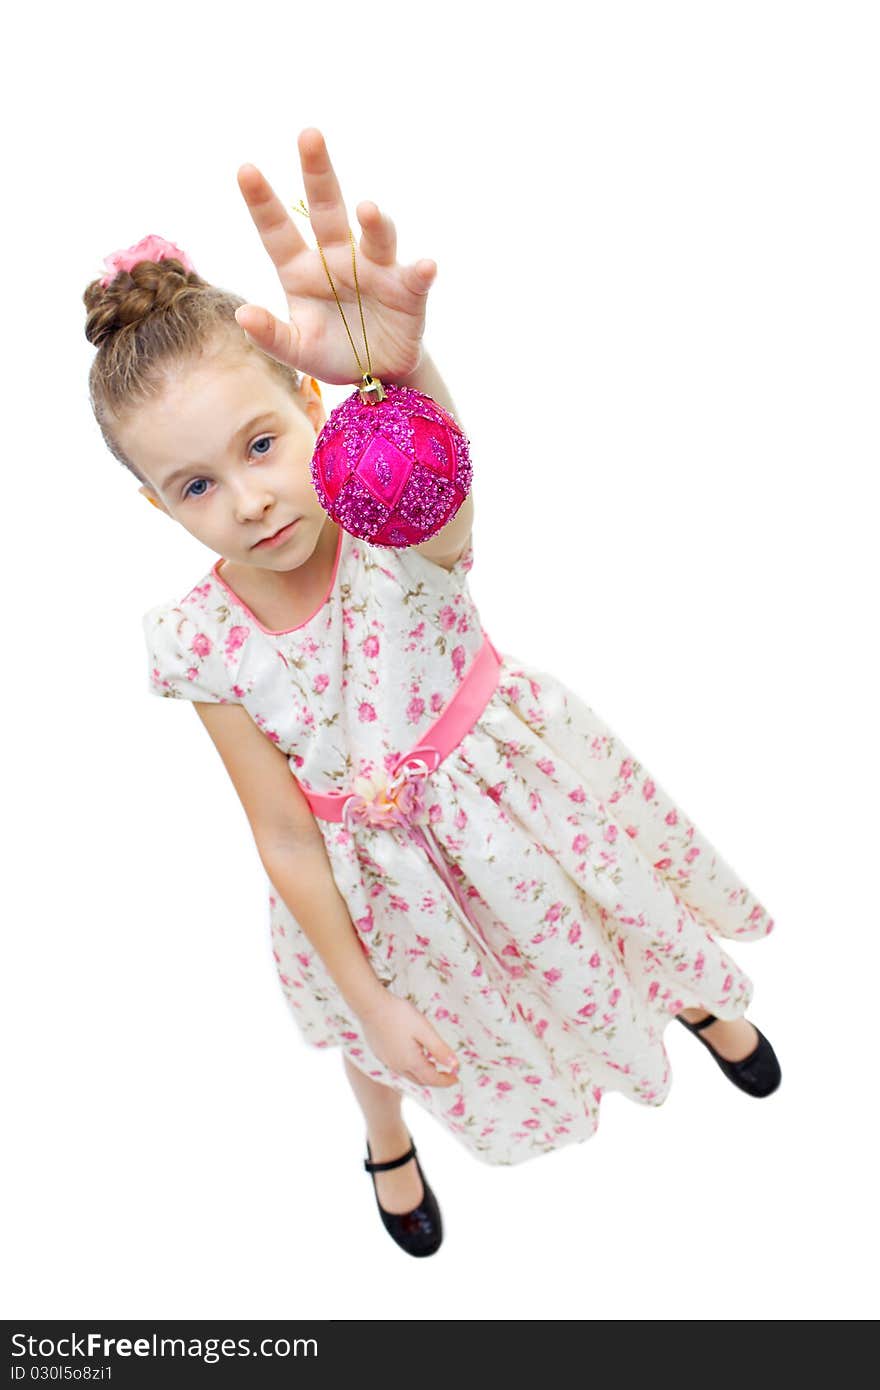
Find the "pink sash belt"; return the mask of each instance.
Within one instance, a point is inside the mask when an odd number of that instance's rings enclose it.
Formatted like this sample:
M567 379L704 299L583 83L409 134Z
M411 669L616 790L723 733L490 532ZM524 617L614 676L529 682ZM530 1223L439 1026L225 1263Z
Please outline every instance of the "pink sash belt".
M479 925L472 916L462 889L455 879L430 828L425 805L425 784L429 775L460 742L479 717L497 686L502 658L485 633L483 644L453 696L416 746L399 756L391 768L387 784L379 787L370 799L353 790L335 790L319 794L299 784L314 814L321 819L344 823L348 830L355 824L402 827L421 846L460 906L470 933L483 956L490 976L498 978L499 964L483 938Z

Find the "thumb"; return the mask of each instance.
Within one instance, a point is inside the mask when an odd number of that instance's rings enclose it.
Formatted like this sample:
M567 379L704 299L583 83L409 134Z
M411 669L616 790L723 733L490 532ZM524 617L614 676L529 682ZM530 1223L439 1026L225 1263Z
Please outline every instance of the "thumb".
M266 309L255 305L242 305L235 310L235 319L246 335L259 349L286 365L298 368L299 333L294 322L285 324Z
M402 268L401 276L407 289L418 295L426 295L433 284L437 274L437 262L424 258L412 265Z
M458 1058L455 1052L440 1036L427 1020L424 1020L416 1032L417 1041L427 1050L442 1069L457 1071L458 1065Z

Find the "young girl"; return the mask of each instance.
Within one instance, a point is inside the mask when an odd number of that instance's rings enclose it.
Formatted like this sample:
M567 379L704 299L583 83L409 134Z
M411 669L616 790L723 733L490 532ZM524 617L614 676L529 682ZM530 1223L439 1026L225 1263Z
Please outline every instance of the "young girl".
M555 677L494 649L470 595L472 496L433 538L403 550L368 544L342 529L321 509L310 475L310 455L325 417L317 381L353 384L352 346L328 277L358 323L350 234L344 201L320 131L307 129L298 142L311 223L326 260L308 247L282 204L253 165L239 170L239 187L289 300L290 324L202 280L181 248L153 236L114 256L85 292L88 338L98 349L89 377L93 408L108 448L140 480L140 493L219 556L182 598L155 606L143 616L153 693L193 701L242 801L268 878L272 942L281 984L306 1042L338 1049L365 1120L367 1159L383 1224L407 1253L427 1256L442 1242L440 1211L400 1112L408 1095L488 1164L516 1164L593 1136L604 1091L659 1107L672 1084L663 1031L676 1017L699 1036L728 1078L751 1096L766 1096L780 1084L780 1068L768 1040L746 1017L752 982L714 938L763 939L774 926L761 903L646 768L589 706ZM372 202L360 203L357 272L374 376L424 392L454 417L456 409L422 342L433 262L398 265L394 225Z

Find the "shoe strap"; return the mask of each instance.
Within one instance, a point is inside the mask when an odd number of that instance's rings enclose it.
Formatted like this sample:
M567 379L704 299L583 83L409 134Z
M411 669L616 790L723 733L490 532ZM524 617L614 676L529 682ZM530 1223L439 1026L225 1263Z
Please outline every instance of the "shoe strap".
M706 1028L713 1023L717 1021L716 1016L710 1013L707 1018L694 1023L690 1023L686 1020L684 1020L692 1030L699 1032Z
M416 1153L416 1147L414 1142L407 1151L401 1156L392 1160L376 1162L368 1159L364 1159L364 1167L369 1172L377 1172L390 1170L398 1167L409 1161Z

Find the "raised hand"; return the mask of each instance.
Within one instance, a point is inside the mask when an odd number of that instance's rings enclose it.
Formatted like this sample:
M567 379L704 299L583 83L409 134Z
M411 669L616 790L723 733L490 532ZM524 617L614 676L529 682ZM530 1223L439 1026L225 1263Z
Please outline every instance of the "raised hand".
M363 369L392 384L415 371L421 359L427 295L436 274L436 262L424 259L405 267L397 263L395 226L372 201L358 203L356 213L362 230L357 247L357 277L369 345L371 369L367 362L352 266L352 244L344 201L321 131L307 127L297 139L313 237L322 249ZM264 308L250 304L239 308L235 317L250 339L268 355L330 384L359 383L357 362L317 246L310 248L293 219L309 227L303 214L289 212L259 170L247 163L238 170L238 182L259 235L277 271L287 299L290 321L286 324Z

